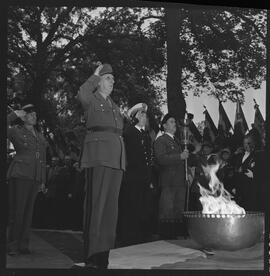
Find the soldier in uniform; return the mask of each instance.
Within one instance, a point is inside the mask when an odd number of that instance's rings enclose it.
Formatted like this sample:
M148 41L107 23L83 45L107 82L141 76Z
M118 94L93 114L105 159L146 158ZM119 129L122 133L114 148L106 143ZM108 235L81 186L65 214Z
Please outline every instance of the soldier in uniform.
M126 149L127 163L126 173L124 175L124 179L121 188L119 199L119 209L118 240L122 246L127 246L132 244L143 243L151 236L151 229L149 223L153 216L153 200L151 200L151 190L153 190L152 177L152 151L151 138L148 131L145 129L147 120L147 105L144 103L137 104L128 111L128 115L130 118L132 123L125 131L123 135Z
M118 197L124 169L125 169L125 150L122 136L123 118L119 108L114 102L110 96L114 85L114 78L112 68L108 63L103 65L99 65L95 72L80 88L77 97L85 111L87 133L85 137L81 159L81 167L86 169L86 192L84 206L83 239L84 237L84 255L86 268L97 268L101 267L106 268L108 265L109 249L114 248L115 243L116 229L118 210Z
M16 154L8 169L7 176L9 192L9 216L8 239L8 255L26 254L30 254L29 243L30 230L32 219L34 203L39 190L45 190L46 166L46 152L47 142L43 136L35 127L37 120L36 113L33 105L29 104L22 108L22 110L17 110L9 114L7 118L8 129L7 130L7 138L13 143L16 153ZM11 122L19 117L22 121L22 124L16 126L10 127Z
M161 129L165 133L157 138L154 144L154 149L155 157L160 169L159 184L161 187L161 192L159 204L160 235L165 238L175 238L179 234L184 234L183 217L183 213L185 204L186 190L185 175L184 160L188 158L189 154L188 150L182 151L179 142L174 135L176 131L176 122L174 117L170 114L166 114L161 122Z

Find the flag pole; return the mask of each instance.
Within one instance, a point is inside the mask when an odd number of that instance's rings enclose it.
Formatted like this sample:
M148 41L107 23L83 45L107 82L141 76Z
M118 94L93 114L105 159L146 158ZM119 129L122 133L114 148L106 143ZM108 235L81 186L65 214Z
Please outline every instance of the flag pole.
M186 198L186 203L185 210L188 211L189 207L189 188L188 171L188 161L189 160L185 159L185 182L187 187ZM189 149L187 147L188 143L188 127L189 123L188 118L188 114L186 111L184 119L184 149L187 150Z

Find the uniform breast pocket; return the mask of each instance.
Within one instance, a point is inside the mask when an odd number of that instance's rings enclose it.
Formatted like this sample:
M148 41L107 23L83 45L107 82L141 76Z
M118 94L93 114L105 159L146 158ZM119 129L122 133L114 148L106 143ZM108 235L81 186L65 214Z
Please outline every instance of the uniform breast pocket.
M107 139L99 138L89 138L91 139L86 139L85 144L86 149L88 157L91 159L89 160L98 160L105 161L109 160L109 154L108 143Z
M10 177L23 177L32 178L34 174L34 163L23 160L14 160L10 166L7 175L8 179Z

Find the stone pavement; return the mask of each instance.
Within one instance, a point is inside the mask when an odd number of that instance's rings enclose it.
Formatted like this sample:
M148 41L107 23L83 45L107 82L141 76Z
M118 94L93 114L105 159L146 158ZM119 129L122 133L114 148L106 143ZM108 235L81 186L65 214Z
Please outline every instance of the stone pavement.
M203 269L210 270L214 269L245 270L263 270L263 243L261 242L251 248L233 252L218 251L212 256L205 256L195 243L194 245L191 240L180 239L169 241L156 241L128 247L116 248L110 252L110 264L109 268L114 269L124 268L167 269ZM74 263L81 263L83 259L83 248L82 233L74 231L49 230L33 229L31 236L30 245L33 252L31 255L21 255L14 257L7 256L7 263L6 267L12 269L24 268L55 269L68 269L72 267Z
M31 255L7 256L6 268L37 268L62 269L69 268L77 261L81 261L82 252L77 252L82 249L82 241L80 237L80 233L70 231L66 231L34 230L32 232L30 241L31 249L33 252ZM76 258L72 257L76 255Z

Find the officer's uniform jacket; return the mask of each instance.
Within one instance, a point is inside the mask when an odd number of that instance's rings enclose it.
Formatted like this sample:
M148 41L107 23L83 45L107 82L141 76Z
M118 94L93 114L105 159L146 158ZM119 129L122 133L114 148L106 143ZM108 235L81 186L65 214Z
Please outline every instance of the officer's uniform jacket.
M154 143L154 149L156 161L160 168L159 184L162 186L185 186L185 176L184 161L181 159L180 154L182 151L180 145L171 137L165 133L161 136L158 137Z
M22 178L36 181L40 183L45 183L46 179L46 151L47 143L44 137L40 132L36 132L36 138L32 133L23 126L14 126L10 127L10 123L17 118L17 115L13 112L7 116L7 122L8 127L7 132L7 138L11 141L14 146L16 153L9 167L7 174L7 179L14 178Z
M135 170L136 172L141 171L145 175L139 175L136 177L142 177L144 178L149 176L149 170L151 173L153 155L152 151L151 138L147 130L143 132L143 133L134 126L129 126L124 133L124 140L126 149L127 163L127 171Z
M85 113L87 132L85 137L81 159L81 167L86 168L100 166L102 166L125 170L125 148L121 132L123 128L123 118L118 107L109 96L108 98L112 105L106 100L103 97L98 91L93 92L97 87L99 80L99 76L92 75L80 88L77 97L84 109ZM110 131L91 131L92 127L101 127L118 129L119 133L115 133Z

